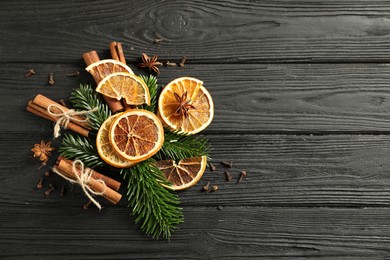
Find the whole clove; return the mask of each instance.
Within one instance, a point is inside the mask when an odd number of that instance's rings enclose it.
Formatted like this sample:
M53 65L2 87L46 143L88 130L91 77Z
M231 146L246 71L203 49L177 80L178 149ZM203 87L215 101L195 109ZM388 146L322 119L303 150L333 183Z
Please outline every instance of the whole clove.
M184 67L185 65L186 59L188 59L184 56L183 56L179 64L180 67Z
M60 104L65 107L67 107L67 106L64 100L62 99L61 99L57 102Z
M210 170L212 171L216 171L216 169L215 165L210 162L209 165Z
M40 178L36 186L38 189L42 189L43 185L43 177L40 177Z
M230 161L221 161L221 164L229 168L231 168L233 165L234 164Z
M226 171L225 172L224 171L225 175L227 181L231 181L233 178L230 172Z
M47 196L49 196L51 192L55 190L54 186L51 184L49 184L49 189L47 191L46 190L44 194Z
M153 42L155 44L162 42L164 40L161 38L155 38Z
M49 73L49 78L48 82L50 86L54 86L55 84L54 77L54 73Z
M81 74L80 73L79 71L75 71L75 72L67 74L67 77L77 77Z
M237 183L239 183L247 176L247 172L244 170L243 170L240 175L238 180Z
M46 162L44 160L39 167L36 169L39 170L45 167L46 166Z
M61 188L60 195L62 198L65 194L65 188L64 184Z
M219 188L219 186L217 185L213 185L211 190L207 191L210 192L216 192Z
M26 73L24 77L30 77L36 74L35 70L31 68L32 69L29 69L27 73Z
M86 210L87 210L92 203L92 201L90 200L85 204L83 205L83 209Z
M167 61L165 64L165 66L171 67L178 66L176 65L178 64Z
M207 183L204 187L203 185L203 190L206 191L208 191L210 186L210 181L208 182Z

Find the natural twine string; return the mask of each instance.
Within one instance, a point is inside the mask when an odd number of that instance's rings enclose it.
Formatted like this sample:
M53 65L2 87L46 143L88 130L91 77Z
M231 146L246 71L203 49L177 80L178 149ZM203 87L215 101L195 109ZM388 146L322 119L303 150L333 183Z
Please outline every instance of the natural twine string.
M74 109L70 109L66 111L60 106L56 104L50 104L47 109L48 113L53 116L58 117L59 117L56 122L54 129L54 133L53 134L55 138L59 137L60 135L60 129L62 125L66 129L71 119L72 120L78 122L85 122L89 119L85 118L86 119L80 119L73 117L75 116L88 114L96 111L98 108L96 107L87 111L75 111ZM56 113L57 112L52 112L50 108L54 107L60 110L62 112Z
M72 171L74 175L77 179L75 180L64 175L55 168L52 169L53 171L54 172L63 178L74 184L79 184L83 190L86 196L90 199L92 203L94 203L99 210L101 210L101 206L98 201L95 200L92 195L103 195L107 187L104 181L99 179L100 180L95 180L93 181L99 182L104 186L103 191L99 192L97 192L93 190L89 187L88 183L90 180L93 170L88 168L84 170L84 165L81 160L75 160L73 163L72 167Z

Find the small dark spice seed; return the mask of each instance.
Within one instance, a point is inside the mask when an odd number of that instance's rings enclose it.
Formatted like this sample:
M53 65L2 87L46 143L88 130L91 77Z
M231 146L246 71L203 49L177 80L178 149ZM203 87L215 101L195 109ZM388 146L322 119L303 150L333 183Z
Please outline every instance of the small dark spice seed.
M184 67L185 65L186 59L188 59L184 56L183 56L179 64L180 67Z
M65 188L64 184L61 188L60 195L61 197L65 195Z
M208 191L210 186L210 182L206 182L208 183L204 186L203 185L203 189L204 191Z
M240 183L247 175L246 171L244 170L243 170L240 175L238 180L237 183Z
M215 165L210 162L209 165L210 170L212 171L216 171L216 169Z
M40 177L40 178L36 186L38 189L42 189L43 185L43 177Z
M49 189L47 191L46 190L44 194L47 196L49 196L51 192L55 190L54 186L51 184L49 184Z
M47 171L43 174L46 176L47 176L47 177L51 175L49 171Z
M221 164L227 167L231 168L233 165L234 164L230 161L221 161Z
M75 72L67 74L67 77L77 77L81 74L80 73L79 71L75 71Z
M25 75L25 77L30 77L36 74L35 70L33 69L29 69L29 70Z
M55 84L54 77L54 73L50 73L49 76L49 82L48 80L49 85L54 86Z
M225 176L227 181L231 181L233 177L232 176L230 172L226 171L225 172Z
M89 207L92 203L92 201L90 200L85 204L83 206L84 211L85 210L89 208Z

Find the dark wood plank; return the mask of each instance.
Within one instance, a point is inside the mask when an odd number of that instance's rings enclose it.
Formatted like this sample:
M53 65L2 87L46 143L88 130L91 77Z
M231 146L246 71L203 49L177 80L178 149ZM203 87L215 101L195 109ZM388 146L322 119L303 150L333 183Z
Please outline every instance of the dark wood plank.
M123 259L239 259L245 258L256 259L276 259L288 257L315 259L321 257L335 259L388 259L390 242L389 219L390 210L377 208L354 209L296 208L225 207L221 210L211 207L184 208L186 220L175 233L170 242L147 239L132 222L127 209L119 208L104 209L100 214L96 209L85 210L68 206L54 205L38 208L31 205L0 205L4 209L0 215L0 256L4 259L29 259L33 258L52 259L104 259L108 258Z
M218 169L216 172L206 171L201 181L193 188L178 193L184 206L235 206L239 205L254 206L322 206L337 207L390 206L389 180L388 171L390 164L388 158L388 149L390 145L390 136L384 135L369 136L345 135L315 136L263 135L208 135L213 148L211 155ZM35 186L44 170L36 171L39 164L37 159L32 158L31 147L41 139L50 140L50 134L43 135L25 134L0 134L0 168L1 176L0 203L21 205L28 204L44 208L49 204L58 204L78 207L87 201L79 187L62 199L57 191L47 198L42 194L50 182L58 188L67 183L57 176L45 178L45 189L37 190ZM218 163L222 160L233 160L235 166L230 170L234 178L231 182L225 181L224 172L225 168ZM207 181L220 186L217 193L204 194L201 190ZM247 181L236 184L239 174L244 168L248 173ZM120 180L121 176L110 174L114 177ZM125 198L120 205L126 206ZM103 172L110 175L109 171Z
M271 64L267 65L191 65L185 68L162 68L162 73L158 78L160 83L164 85L175 78L186 75L193 76L203 80L213 96L215 107L215 117L213 122L205 132L214 134L229 133L354 133L358 132L373 133L389 132L390 128L390 119L388 115L390 107L390 92L388 87L390 80L390 67L386 64L366 64L362 65L352 64ZM8 124L1 127L0 131L25 133L36 132L47 133L52 127L51 123L27 113L25 109L27 102L38 93L42 93L56 100L63 98L67 100L72 88L78 87L79 83L94 82L85 72L80 78L67 78L66 74L75 70L83 70L84 66L56 64L0 64L3 75L0 79L0 106L2 120ZM54 72L57 84L53 87L47 85L48 72ZM34 67L38 74L30 78L23 78L24 74L29 67Z
M92 2L86 1L73 1L64 3L63 1L24 1L15 2L11 5L5 2L0 3L0 23L2 43L0 50L1 62L22 62L31 61L71 63L80 60L81 53L93 49L104 50L112 40L123 41L128 60L134 63L140 52L157 53L168 60L179 59L183 55L188 55L190 63L202 63L301 62L387 62L390 55L389 40L389 25L390 5L388 1L378 0L343 1L291 1L287 0L275 1L242 1L234 0L215 2L203 0L193 1L143 1L140 7L138 1L119 1L101 0ZM165 39L159 44L151 43L157 36Z

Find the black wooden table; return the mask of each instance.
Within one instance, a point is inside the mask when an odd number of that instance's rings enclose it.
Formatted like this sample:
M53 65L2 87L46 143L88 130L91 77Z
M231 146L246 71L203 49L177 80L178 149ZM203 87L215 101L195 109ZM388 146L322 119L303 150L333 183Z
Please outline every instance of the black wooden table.
M0 3L0 232L0 258L9 259L151 259L155 258L190 259L273 258L390 259L390 151L390 1L359 0L263 1L109 1L55 1L25 0ZM52 123L25 112L26 102L40 92L55 100L67 99L73 87L93 81L84 71L79 78L66 77L68 73L85 68L81 54L96 48L102 58L109 58L108 44L113 41L123 42L127 63L139 73L135 66L141 53L158 54L161 59L176 62L184 55L189 59L185 67L163 67L158 78L162 85L179 76L192 76L203 80L213 96L215 104L215 120L204 133L210 140L213 147L211 155L219 170L215 172L207 171L201 181L193 188L179 193L186 220L174 234L171 241L155 240L145 237L134 223L124 200L117 207L106 204L100 213L95 207L83 211L82 206L87 200L78 188L68 189L66 196L60 198L58 190L47 196L34 187L44 171L36 171L39 164L30 151L35 142L52 140ZM235 178L243 168L248 172L247 180L239 184L225 181L222 167L217 163L222 160L233 160ZM205 195L200 189L208 180L221 186L217 193ZM46 178L44 185L52 183L58 187L66 182L56 176ZM49 72L54 72L56 85L48 86L47 79ZM23 76L29 68L34 68L37 75L27 78ZM154 44L154 38L163 38L162 42ZM53 143L58 149L60 140Z

